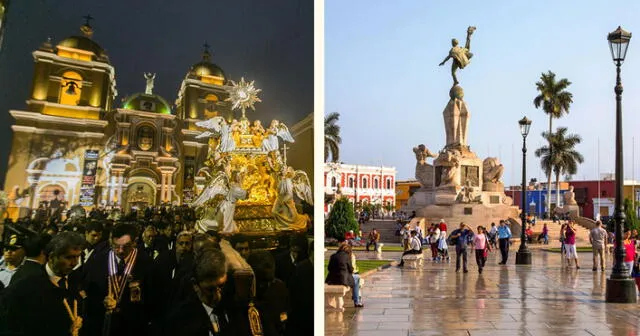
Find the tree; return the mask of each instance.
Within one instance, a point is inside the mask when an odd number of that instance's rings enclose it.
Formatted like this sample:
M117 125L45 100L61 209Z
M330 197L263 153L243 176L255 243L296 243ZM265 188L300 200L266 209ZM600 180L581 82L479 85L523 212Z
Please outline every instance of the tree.
M558 119L566 113L569 113L569 108L572 101L572 93L565 90L571 83L566 78L556 81L556 74L548 70L548 73L541 73L540 81L536 83L536 88L540 94L534 98L534 107L539 108L542 106L543 111L549 115L549 128L548 133L552 134L552 122L554 118ZM547 192L547 207L548 215L550 215L551 195L551 170L546 171L548 183ZM549 151L553 152L553 146L549 142Z
M623 204L624 211L625 215L625 229L633 230L635 229L636 230L640 229L640 223L637 218L636 213L631 200L627 198L625 198Z
M560 205L560 194L559 181L561 175L575 175L577 172L577 166L584 161L582 154L576 151L574 147L581 142L581 136L574 134L567 135L568 128L564 127L558 127L556 133L543 132L542 136L547 140L549 144L535 150L535 156L541 158L541 167L547 174L554 173L556 178L556 204Z
M331 237L339 240L343 240L346 232L353 230L354 232L358 232L358 224L352 204L347 197L342 197L335 202L330 213L325 226L326 232L325 231L327 237Z
M340 116L338 112L332 112L325 117L324 126L324 160L326 163L331 155L331 162L337 162L339 159L339 146L342 140L340 136L340 127L337 123Z

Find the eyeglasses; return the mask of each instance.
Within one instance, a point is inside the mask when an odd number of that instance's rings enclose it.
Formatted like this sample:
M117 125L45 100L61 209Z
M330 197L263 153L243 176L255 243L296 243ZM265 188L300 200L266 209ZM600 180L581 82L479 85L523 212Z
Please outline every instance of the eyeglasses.
M133 248L134 246L134 244L133 243L129 243L120 245L119 244L111 243L111 245L112 249L116 251L121 250L128 250Z

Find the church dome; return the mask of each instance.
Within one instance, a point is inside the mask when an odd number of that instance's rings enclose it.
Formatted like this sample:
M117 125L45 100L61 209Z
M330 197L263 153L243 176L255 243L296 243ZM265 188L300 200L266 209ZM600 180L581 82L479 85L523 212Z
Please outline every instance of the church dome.
M123 103L122 107L126 109L157 113L162 114L172 114L171 108L169 104L165 99L158 95L152 94L141 93L137 93L130 96L125 99Z
M85 36L71 36L61 41L58 45L60 46L77 49L93 52L96 56L100 56L104 53L104 49L101 46L91 39Z
M193 75L200 76L214 76L223 78L226 78L224 73L222 69L218 66L208 61L202 61L193 65L190 70Z
M215 64L210 61L211 57L209 50L209 45L205 43L201 61L195 64L191 67L189 71L188 76L192 76L197 78L202 81L214 83L221 85L226 81L226 76L223 70L219 66ZM218 77L218 79L213 79L210 77Z

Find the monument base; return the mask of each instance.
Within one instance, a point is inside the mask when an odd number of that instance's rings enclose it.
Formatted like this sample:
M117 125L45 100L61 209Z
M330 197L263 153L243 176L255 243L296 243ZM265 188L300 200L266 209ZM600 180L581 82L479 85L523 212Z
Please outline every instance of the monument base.
M421 217L425 217L426 221L429 223L437 222L443 219L448 223L456 225L462 222L472 225L482 225L488 228L492 222L498 224L500 220L504 220L510 218L517 218L519 211L517 207L501 204L492 206L479 203L455 203L447 205L435 204L428 205L416 210L416 214Z

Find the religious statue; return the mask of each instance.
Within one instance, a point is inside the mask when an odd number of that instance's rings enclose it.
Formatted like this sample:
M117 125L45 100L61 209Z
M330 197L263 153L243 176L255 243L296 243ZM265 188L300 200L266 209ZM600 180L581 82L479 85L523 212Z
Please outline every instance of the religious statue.
M438 65L442 66L450 59L452 58L451 74L454 82L453 86L458 85L459 83L456 74L457 69L463 69L469 64L471 59L473 55L470 51L470 42L471 36L477 27L469 26L467 30L467 34L465 47L459 47L458 45L459 43L457 39L452 39L452 47L449 52L449 55Z
M205 232L209 230L215 230L224 233L234 233L238 230L233 218L237 201L243 199L247 199L250 189L246 190L242 188L243 172L234 171L230 180L225 172L218 172L212 179L207 186L191 205L197 207L204 207L204 215L201 219L197 221L196 226L201 232Z
M156 76L156 74L154 73L144 73L144 76L146 80L146 85L145 94L152 95L152 93L154 86L154 80Z
M272 120L272 121L268 129L266 130L265 137L263 140L262 145L263 150L267 152L277 151L279 149L279 145L278 136L284 140L282 141L293 143L294 140L285 124L281 123L277 120Z
M313 197L308 177L303 171L294 171L292 167L288 167L283 169L281 178L278 187L278 195L272 209L272 213L278 222L286 229L301 229L305 228L309 219L307 215L300 215L297 211L294 198L294 194L311 205L313 204Z
M252 140L254 146L256 147L260 146L264 137L265 130L263 126L261 125L261 121L259 120L255 120L251 128Z
M504 166L499 162L498 158L494 157L488 157L483 162L483 183L499 183L504 171Z
M208 120L200 122L196 122L196 126L209 129L196 136L197 139L214 137L219 138L216 149L218 152L223 153L229 152L234 150L236 146L236 143L232 135L232 125L230 125L219 115Z

